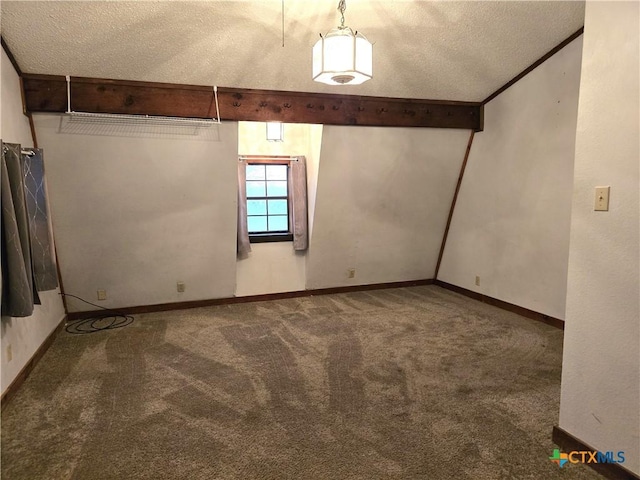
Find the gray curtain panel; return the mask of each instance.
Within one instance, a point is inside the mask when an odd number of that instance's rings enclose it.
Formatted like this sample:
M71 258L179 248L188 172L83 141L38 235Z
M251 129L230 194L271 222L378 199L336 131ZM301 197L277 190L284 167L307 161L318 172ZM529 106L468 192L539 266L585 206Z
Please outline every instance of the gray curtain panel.
M237 257L241 259L247 258L251 250L250 239L249 241L247 214L246 187L246 162L242 160L239 160L238 165L238 200L237 239Z
M32 154L22 155L22 166L27 210L29 221L30 240L32 265L36 291L46 291L55 289L58 285L57 272L51 231L49 222L47 197L42 149L31 149Z
M34 305L34 293L31 262L28 217L25 197L21 164L21 146L17 144L6 144L2 143L1 192L2 224L0 241L2 257L2 314L14 317L27 317L33 313Z
M293 246L295 251L305 251L308 247L308 229L307 206L307 191L306 168L306 158L303 156L297 158L297 161L292 161L290 171L291 177L292 191L293 233Z

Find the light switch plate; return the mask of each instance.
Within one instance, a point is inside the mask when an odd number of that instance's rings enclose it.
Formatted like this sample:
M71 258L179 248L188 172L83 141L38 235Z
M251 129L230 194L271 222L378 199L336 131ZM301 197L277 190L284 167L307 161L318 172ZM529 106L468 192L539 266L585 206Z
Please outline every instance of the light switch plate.
M610 186L601 186L595 188L595 204L594 211L609 211L609 200Z
M106 300L106 290L102 289L98 289L97 292L97 299L100 300Z

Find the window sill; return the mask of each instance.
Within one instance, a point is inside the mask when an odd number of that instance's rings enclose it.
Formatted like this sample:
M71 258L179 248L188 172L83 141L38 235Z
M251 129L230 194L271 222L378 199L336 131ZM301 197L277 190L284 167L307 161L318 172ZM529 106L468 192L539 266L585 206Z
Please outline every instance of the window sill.
M293 234L289 233L283 234L269 234L253 235L249 235L250 243L256 243L279 242L289 242L293 241Z

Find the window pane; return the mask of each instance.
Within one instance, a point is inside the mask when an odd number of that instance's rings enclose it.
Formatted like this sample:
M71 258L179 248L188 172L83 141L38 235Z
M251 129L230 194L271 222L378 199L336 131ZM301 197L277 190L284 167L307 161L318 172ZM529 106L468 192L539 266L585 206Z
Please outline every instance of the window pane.
M256 217L248 216L248 229L249 233L256 232L263 232L267 231L267 216L254 216Z
M246 180L265 180L265 165L246 165Z
M287 200L268 200L268 213L271 215L278 214L282 214L286 215L288 212Z
M269 226L268 231L288 231L288 219L286 215L280 216L269 216L268 219Z
M267 197L280 196L287 196L287 181L267 181Z
M267 215L266 204L266 200L247 200L247 215ZM279 212L274 212L277 213Z
M247 197L262 197L266 196L265 187L265 181L249 181L248 179L247 184Z
M287 165L266 165L266 180L287 180Z

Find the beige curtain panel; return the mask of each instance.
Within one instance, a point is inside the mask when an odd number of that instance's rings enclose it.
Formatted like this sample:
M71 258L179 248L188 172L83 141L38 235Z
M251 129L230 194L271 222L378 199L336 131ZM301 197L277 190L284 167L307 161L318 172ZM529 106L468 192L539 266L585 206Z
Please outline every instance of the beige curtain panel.
M246 162L242 160L239 160L238 165L238 205L237 210L238 214L237 223L237 257L241 259L247 258L251 250L251 246L248 232L247 211L246 188Z
M302 156L295 161L291 162L290 174L291 174L292 193L293 233L293 249L300 252L308 249L308 225L307 202L306 158Z

